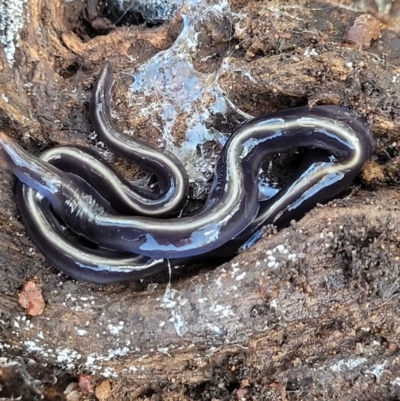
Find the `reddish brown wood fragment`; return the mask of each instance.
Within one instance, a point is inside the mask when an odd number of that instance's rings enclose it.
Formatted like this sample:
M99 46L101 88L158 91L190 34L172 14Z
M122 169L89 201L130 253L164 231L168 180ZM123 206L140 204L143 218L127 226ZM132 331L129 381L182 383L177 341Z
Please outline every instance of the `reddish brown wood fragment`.
M94 391L94 383L93 378L91 375L87 374L81 374L79 377L79 387L83 393L93 393Z
M19 303L22 308L26 309L26 313L31 316L37 316L42 314L44 309L45 303L41 290L34 281L28 281L24 283L23 288L19 296Z

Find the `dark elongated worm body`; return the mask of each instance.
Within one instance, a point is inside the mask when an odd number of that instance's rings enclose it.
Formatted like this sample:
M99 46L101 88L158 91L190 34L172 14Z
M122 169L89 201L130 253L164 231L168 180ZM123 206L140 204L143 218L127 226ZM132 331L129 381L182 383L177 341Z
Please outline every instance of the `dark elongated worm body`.
M182 217L164 217L181 208L188 194L188 181L183 167L175 157L168 153L155 150L148 145L125 137L116 130L110 120L110 100L112 81L111 65L107 62L103 68L94 87L91 103L91 116L96 132L114 151L133 160L157 176L160 189L158 194L133 187L94 153L78 147L62 147L49 150L38 158L29 154L4 134L0 133L1 154L8 166L23 184L19 188L18 199L22 218L31 239L53 265L75 278L100 283L104 283L141 278L165 268L169 264L182 265L205 259L226 259L234 255L238 248L255 235L264 224L286 225L290 220L299 218L311 208L335 197L353 181L372 152L372 138L369 128L353 111L335 106L302 107L281 111L249 121L240 127L230 138L222 150L216 165L213 183L204 207L193 215ZM309 148L308 154L290 181L270 199L260 201L257 179L261 165L267 156L295 148Z

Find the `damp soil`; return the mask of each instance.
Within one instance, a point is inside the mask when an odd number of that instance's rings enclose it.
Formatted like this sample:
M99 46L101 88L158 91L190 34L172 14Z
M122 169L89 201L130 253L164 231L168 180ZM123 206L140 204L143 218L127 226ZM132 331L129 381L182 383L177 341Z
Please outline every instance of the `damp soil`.
M358 179L342 198L316 208L286 229L266 228L260 241L223 266L195 266L163 273L142 281L106 286L77 282L51 268L26 235L15 203L15 179L1 164L0 226L0 399L24 399L67 400L66 387L89 373L94 386L76 388L75 399L152 400L395 400L400 398L400 209L400 35L394 12L381 16L372 2L361 4L298 0L246 1L230 1L231 14L198 25L200 44L192 61L197 71L210 74L223 67L218 82L236 108L255 116L276 110L309 104L335 104L354 108L371 125L375 140L374 154ZM0 128L35 155L52 146L68 144L93 145L92 128L88 114L89 94L104 59L112 61L115 72L113 105L119 130L135 127L136 136L158 146L161 132L130 101L127 89L132 80L128 72L174 43L184 23L178 14L173 20L145 22L140 15L129 14L120 20L102 5L88 9L85 1L31 0L27 5L29 20L22 29L12 66L0 51ZM17 300L26 281L35 281L45 301L44 311L37 316L28 316ZM374 31L368 35L369 24L348 34L356 19L367 12L374 18ZM184 137L187 116L181 115L174 128L177 143ZM117 158L115 167L132 178L141 173ZM234 129L230 120L216 116L216 123ZM111 390L95 392L106 379ZM279 165L276 173L285 177L285 168Z

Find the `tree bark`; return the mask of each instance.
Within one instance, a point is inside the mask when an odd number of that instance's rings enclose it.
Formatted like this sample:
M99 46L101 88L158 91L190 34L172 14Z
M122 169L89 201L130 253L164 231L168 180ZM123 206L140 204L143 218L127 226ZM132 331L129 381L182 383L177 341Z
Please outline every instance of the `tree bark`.
M371 125L375 138L375 155L347 197L314 209L300 221L279 232L268 227L260 241L228 263L216 268L185 268L137 282L106 286L75 282L51 268L26 235L15 202L15 179L2 164L0 199L0 352L4 358L30 357L38 364L21 368L44 384L27 385L27 394L37 385L49 401L62 393L71 377L64 374L92 373L95 380L107 376L113 385L109 400L133 399L220 400L237 399L299 400L318 399L367 400L400 398L399 316L400 223L398 181L400 130L400 37L388 18L368 50L344 44L346 33L359 13L329 3L279 0L264 2L231 1L232 15L198 25L202 45L192 60L198 71L211 74L219 70L218 83L235 107L253 115L305 104L340 104L356 109ZM130 81L126 73L173 44L183 26L180 16L153 28L142 25L111 28L101 19L105 33L100 35L83 19L84 1L31 0L25 5L24 18L15 53L11 58L9 45L0 50L0 127L33 153L61 144L91 145L88 101L92 85L105 57L111 60L115 70L114 100L120 129L135 126L135 134L156 145L161 134L151 121L139 115L140 105L128 105L127 90ZM42 316L28 317L17 301L23 282L34 279L47 301ZM0 375L0 397L11 397L15 383L5 381L6 367ZM184 136L186 115L182 115L176 124L176 141ZM59 379L52 385L43 377L52 373ZM215 54L212 62L203 61Z

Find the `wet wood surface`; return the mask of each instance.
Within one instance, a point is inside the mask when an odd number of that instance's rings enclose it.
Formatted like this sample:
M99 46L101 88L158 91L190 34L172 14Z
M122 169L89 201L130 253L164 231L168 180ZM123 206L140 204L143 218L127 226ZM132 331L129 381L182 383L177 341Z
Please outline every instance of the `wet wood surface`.
M279 232L268 227L260 241L228 263L216 268L181 269L139 282L105 286L76 282L52 269L26 235L15 204L15 179L1 164L0 217L0 356L32 358L38 365L26 367L32 377L41 380L46 400L58 399L70 380L82 371L92 374L95 381L107 377L113 388L108 400L133 399L209 400L252 399L287 400L330 399L354 400L394 399L400 396L399 314L400 222L399 202L400 90L400 38L389 18L378 20L379 35L373 34L369 45L345 43L349 28L362 13L328 2L276 1L263 2L232 1L230 18L215 18L212 24L198 25L202 45L192 59L198 70L210 74L220 69L217 82L236 106L252 116L304 104L339 104L356 109L371 125L375 139L374 157L346 197L315 209L299 222ZM174 43L183 25L180 17L156 27L144 25L113 27L100 35L83 17L85 2L31 0L27 6L28 22L24 22L12 63L0 49L0 128L34 154L59 144L92 145L88 103L91 87L105 57L111 60L115 69L114 101L120 129L135 126L137 135L156 145L161 134L136 112L140 105L127 105L127 89L131 82L128 72ZM42 315L28 317L17 301L24 282L34 280L46 300ZM181 115L176 124L177 141L184 135L187 116ZM0 396L11 397L1 378ZM59 378L57 385L43 378L51 373ZM209 54L218 54L207 63Z

